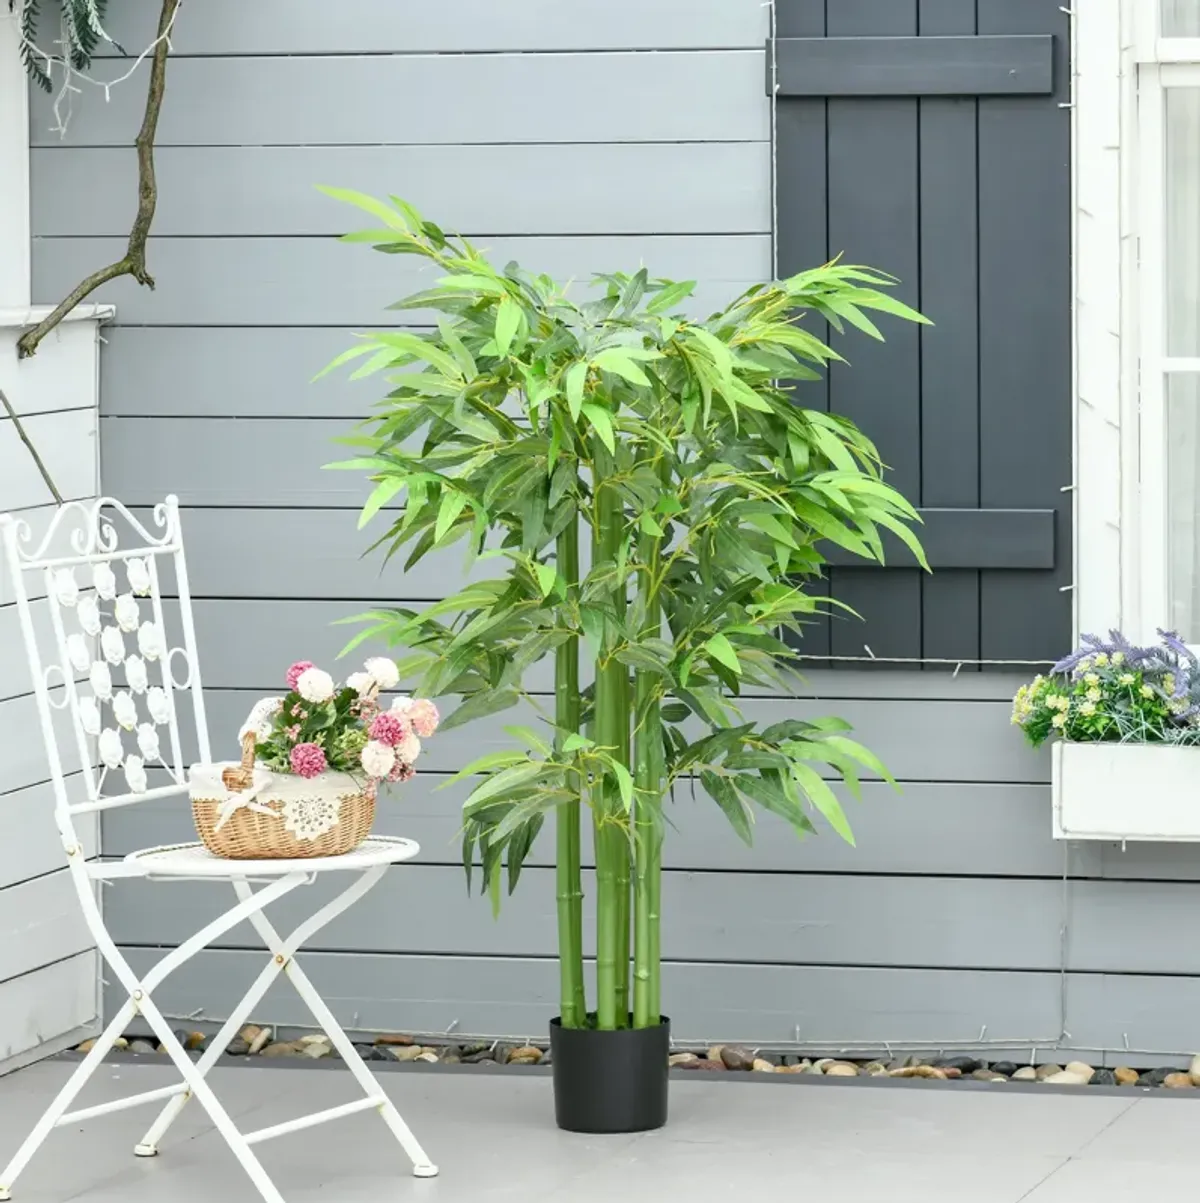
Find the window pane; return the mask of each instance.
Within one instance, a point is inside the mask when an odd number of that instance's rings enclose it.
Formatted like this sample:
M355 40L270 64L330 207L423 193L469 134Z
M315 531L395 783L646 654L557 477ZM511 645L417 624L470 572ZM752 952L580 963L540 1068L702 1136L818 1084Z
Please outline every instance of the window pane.
M1168 88L1166 103L1166 219L1167 354L1174 356L1200 356L1200 87ZM1200 0L1190 0L1199 6Z
M1200 36L1200 0L1161 0L1162 8L1162 34L1167 37L1189 37Z
M1189 374L1173 374L1167 378L1167 482L1168 573L1170 614L1163 616L1167 625L1176 630L1190 643L1200 643L1200 376ZM1158 616L1149 615L1150 622L1158 622Z

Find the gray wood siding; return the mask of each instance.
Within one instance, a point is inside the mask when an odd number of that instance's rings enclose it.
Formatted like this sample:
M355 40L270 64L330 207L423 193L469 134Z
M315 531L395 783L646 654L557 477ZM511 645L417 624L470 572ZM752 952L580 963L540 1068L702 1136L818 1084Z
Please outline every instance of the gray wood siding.
M318 181L401 193L494 249L568 276L643 260L662 273L699 278L702 310L771 271L770 112L764 87L767 10L756 0L440 0L346 0L331 26L322 0L206 0L182 13L162 130L162 208L150 250L157 292L119 284L105 294L120 307L103 347L101 441L104 487L140 507L179 492L213 737L228 750L246 709L299 655L330 661L347 634L330 622L377 603L435 601L461 580L459 552L443 554L408 576L362 554L368 538L355 529L362 482L319 469L342 454L331 441L377 399L378 384L310 379L360 329L423 319L384 308L415 283L411 263L339 245L333 237L357 219L313 190ZM708 802L679 790L666 852L665 985L678 1036L688 1040L804 1041L854 1049L916 1041L1007 1047L1186 1050L1200 1045L1200 960L1187 937L1200 896L1200 849L1057 844L1051 839L1047 757L1025 750L1007 717L1018 674L861 668L814 672L798 698L748 698L747 713L844 714L899 778L900 792L872 780L850 810L857 848L826 835L801 842L767 816L746 849ZM895 271L938 322L937 334L896 330L885 349L853 343L853 366L805 398L863 416L912 495L929 509L1020 508L1042 558L1060 500L1007 488L1003 447L986 464L954 447L999 438L981 409L981 389L1023 389L1021 350L1002 310L1030 249L1012 246L1023 218L977 196L1006 169L1021 175L1021 145L983 117L977 99L952 96L840 97L789 98L778 109L780 140L806 153L781 179L781 247L788 265L818 262L832 249ZM542 836L523 884L497 921L464 890L456 839L464 784L437 790L467 758L507 742L503 726L529 717L516 710L430 741L417 782L381 802L378 830L418 838L424 852L320 936L305 965L348 1026L537 1037L555 1008L552 840ZM83 272L119 253L129 209L136 89L82 108L65 143L46 137L44 108L33 113L37 299L51 301ZM907 0L782 1L781 37L1047 34L1020 17L1057 18L1057 0L979 1ZM888 603L927 656L973 656L996 645L1001 572L887 572ZM105 896L113 929L140 970L226 904L226 890L186 882L173 888L114 885ZM167 980L161 998L171 1013L219 1020L262 964L252 936L238 930ZM190 836L188 808L171 801L104 817L105 856ZM912 650L840 620L818 651ZM839 566L834 588L851 603L875 598L879 577ZM260 1016L284 1024L309 1022L292 994L273 991ZM113 14L126 45L145 39L145 16L127 5ZM280 910L284 925L314 905L318 885ZM31 710L18 698L0 704L28 732ZM1021 95L988 102L1020 110L1047 98ZM981 382L980 365L1004 359L1008 375ZM413 99L430 93L446 100L414 117Z

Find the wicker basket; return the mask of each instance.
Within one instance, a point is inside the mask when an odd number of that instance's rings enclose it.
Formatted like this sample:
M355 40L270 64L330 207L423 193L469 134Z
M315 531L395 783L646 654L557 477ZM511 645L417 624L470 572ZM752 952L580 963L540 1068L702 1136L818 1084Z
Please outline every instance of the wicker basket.
M270 773L255 767L256 737L252 731L243 736L241 765L193 767L189 791L196 828L205 846L216 856L231 859L303 859L344 855L357 847L370 835L375 811L375 791L364 792L358 782L346 773L326 772L312 778ZM239 794L252 793L245 803L234 802ZM261 788L250 793L256 781Z

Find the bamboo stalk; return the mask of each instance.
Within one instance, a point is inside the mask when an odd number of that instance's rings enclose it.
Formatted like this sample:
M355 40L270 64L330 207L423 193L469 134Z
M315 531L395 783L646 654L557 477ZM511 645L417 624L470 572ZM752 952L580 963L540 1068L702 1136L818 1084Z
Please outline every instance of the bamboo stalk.
M661 855L663 838L662 801L663 754L661 708L657 675L641 669L635 673L635 841L634 924L635 928L633 1022L635 1029L657 1026L661 1015L660 929ZM654 572L662 553L662 538L644 533L638 538L639 594L645 614L645 633L658 637L661 624L661 606L654 588Z
M560 806L556 812L557 842L556 871L560 981L560 1019L565 1028L585 1027L587 1012L583 972L580 802L577 798ZM577 637L558 646L555 656L556 686L556 723L560 745L566 734L578 732L580 721L579 654ZM579 578L579 549L578 522L572 522L557 538L557 566L570 591L577 587Z
M611 775L598 776L592 802L595 839L597 909L597 1028L614 1031L628 1024L628 961L622 973L621 954L628 955L628 935L621 937L622 918L628 929L628 847L620 821L623 811ZM597 744L619 757L628 740L627 669L614 657L604 658L603 649L595 669L595 737ZM593 534L594 564L615 562L621 539L622 506L619 494L605 482L612 470L612 457L597 439L593 456L596 523Z

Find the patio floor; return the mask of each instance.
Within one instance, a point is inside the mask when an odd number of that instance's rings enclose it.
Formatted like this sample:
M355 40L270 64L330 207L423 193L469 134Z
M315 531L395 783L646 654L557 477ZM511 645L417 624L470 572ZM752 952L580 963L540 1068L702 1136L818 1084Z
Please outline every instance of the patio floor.
M984 1203L1091 1203L1172 1196L1191 1189L1200 1168L1200 1098L1100 1091L1052 1092L1050 1088L885 1086L826 1082L674 1080L671 1125L659 1132L626 1137L589 1137L561 1133L551 1122L551 1082L545 1073L384 1072L382 1083L442 1171L436 1180L411 1179L401 1151L375 1117L363 1114L259 1147L264 1162L289 1203L391 1203L398 1200L477 1203L494 1200L657 1203L676 1194L705 1203L725 1203L738 1189L849 1201L878 1197L901 1203L944 1196ZM13 1190L18 1203L244 1203L259 1197L194 1102L171 1131L157 1160L138 1160L131 1149L151 1119L151 1108L124 1111L53 1135ZM243 1129L260 1127L354 1098L350 1077L334 1067L237 1067L217 1068L212 1082ZM71 1070L71 1063L51 1060L0 1080L0 1160L7 1158ZM113 1063L97 1074L83 1104L168 1084L173 1076L166 1066Z

